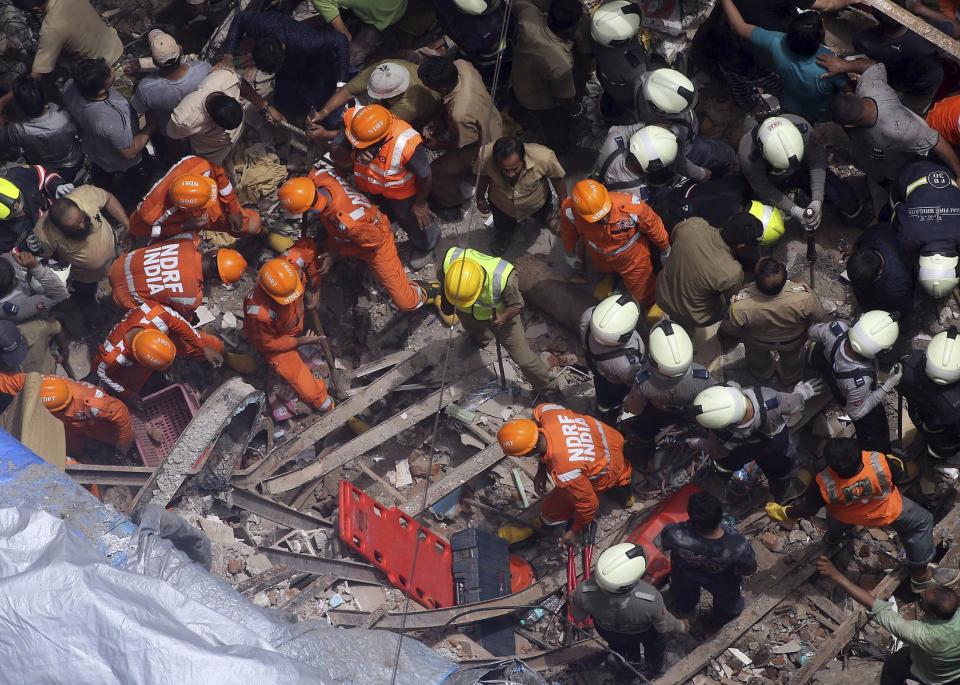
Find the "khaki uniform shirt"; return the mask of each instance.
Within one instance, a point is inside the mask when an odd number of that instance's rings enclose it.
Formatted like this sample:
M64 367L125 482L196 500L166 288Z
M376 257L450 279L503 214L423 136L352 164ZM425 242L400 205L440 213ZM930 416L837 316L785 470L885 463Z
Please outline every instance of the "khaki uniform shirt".
M33 72L44 74L54 71L62 51L75 61L87 58L102 58L112 67L123 54L123 46L116 30L106 25L88 0L50 0L41 25L38 47L32 66Z
M723 295L740 288L743 281L743 270L717 230L701 218L694 217L678 223L671 235L672 251L657 279L656 302L663 310L682 323L688 321L698 326L707 326L725 317L726 301Z
M227 132L211 119L204 106L206 98L214 92L222 92L240 101L240 78L232 68L216 68L201 81L198 88L184 98L171 114L166 129L166 136L175 139L188 138L192 152L215 164L222 165L243 131L243 124Z
M461 149L473 145L477 145L482 141L494 142L502 136L502 119L478 71L470 62L456 59L455 64L459 77L457 85L443 99L447 112L447 125L456 138L456 147Z
M729 321L742 335L762 343L787 343L805 337L810 325L821 321L827 316L819 298L806 284L787 280L781 292L773 296L764 295L758 291L756 284L749 285L732 298L729 313Z
M347 83L346 88L351 95L359 97L364 101L369 101L367 90L369 79L376 67L385 62L396 64L406 69L410 75L410 81L407 90L388 108L394 116L408 123L418 130L436 116L441 104L441 99L439 94L423 85L417 74L417 65L410 62L398 59L380 60L365 69Z
M551 192L548 183L549 179L564 179L565 171L552 150L539 144L529 143L524 145L524 168L516 182L511 184L498 168L492 154L493 142L483 146L478 157L482 175L489 178L490 184L488 192L488 200L505 214L516 219L523 219L535 213L548 201Z
M109 198L107 192L93 185L83 185L67 196L71 200L91 219L92 230L89 236L79 240L68 237L51 221L48 213L41 217L34 228L34 232L40 241L44 256L51 257L71 265L70 279L85 283L95 283L105 277L111 264L117 255L114 231L102 212Z
M521 105L531 111L550 110L557 106L559 100L572 99L575 95L573 48L572 42L560 40L547 26L546 14L529 1L517 0L513 6L517 24L511 80L514 93Z

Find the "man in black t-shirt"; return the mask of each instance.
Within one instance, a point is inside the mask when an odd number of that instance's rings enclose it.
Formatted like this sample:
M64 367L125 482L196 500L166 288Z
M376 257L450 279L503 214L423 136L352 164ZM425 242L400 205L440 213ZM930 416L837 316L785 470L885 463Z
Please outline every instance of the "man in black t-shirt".
M901 100L907 108L922 117L926 111L943 78L944 73L936 46L878 10L873 9L872 13L879 25L856 33L852 40L855 51L865 53L869 58L881 62L886 66L889 85L902 94ZM933 24L942 31L947 27Z
M669 525L662 530L660 548L671 553L671 591L678 614L691 614L699 602L701 588L707 590L713 597L713 609L710 619L717 627L725 624L740 614L745 606L740 587L742 577L756 572L758 567L755 554L748 540L734 529L721 523L723 513L720 501L709 493L699 492L692 495L688 502L689 521Z

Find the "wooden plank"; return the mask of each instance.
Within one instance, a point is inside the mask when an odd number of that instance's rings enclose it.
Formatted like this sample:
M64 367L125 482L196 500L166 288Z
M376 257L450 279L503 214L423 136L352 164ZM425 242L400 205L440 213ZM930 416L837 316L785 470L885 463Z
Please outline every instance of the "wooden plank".
M888 0L860 0L865 4L869 5L903 25L938 48L946 52L955 58L960 59L960 42L950 37L907 10Z
M360 470L383 488L387 495L391 497L394 501L389 503L391 506L405 501L405 496L400 492L384 478L365 465L360 465Z
M386 356L378 360L362 366L358 367L351 372L351 377L356 378L363 377L397 365L410 358L416 353L412 350L402 350Z
M429 486L426 498L421 494L416 496L402 505L400 509L411 516L416 516L424 510L463 484L492 467L504 458L504 454L498 443L494 443L469 459L434 483Z
M445 340L439 340L425 347L379 379L367 386L359 393L336 407L333 411L323 415L291 440L276 448L263 460L241 474L235 474L232 482L246 489L253 489L282 466L327 435L341 426L349 419L385 396L396 386L442 359L447 346Z
M268 494L276 494L290 490L316 479L321 478L369 451L400 432L415 425L424 419L435 414L439 405L445 406L463 396L468 390L476 385L475 379L472 383L468 382L455 383L442 391L437 391L414 405L406 408L329 453L326 457L317 460L299 469L265 480L261 484L262 491Z

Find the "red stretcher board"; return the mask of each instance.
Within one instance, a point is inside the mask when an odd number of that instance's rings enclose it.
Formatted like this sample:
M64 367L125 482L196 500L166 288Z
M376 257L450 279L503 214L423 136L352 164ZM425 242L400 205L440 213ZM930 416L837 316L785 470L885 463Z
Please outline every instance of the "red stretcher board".
M701 490L697 485L687 484L655 507L639 526L630 533L625 541L639 545L644 548L647 564L645 575L646 580L656 587L662 587L669 577L671 568L669 556L661 550L658 543L661 531L669 524L682 522L688 520L687 505L691 495Z
M387 508L345 479L339 482L339 536L346 545L387 575L390 582L412 599L428 609L447 608L455 605L452 565L452 550L448 542L417 523L414 519L395 507ZM420 545L413 578L408 579L413 567L414 553L418 540Z

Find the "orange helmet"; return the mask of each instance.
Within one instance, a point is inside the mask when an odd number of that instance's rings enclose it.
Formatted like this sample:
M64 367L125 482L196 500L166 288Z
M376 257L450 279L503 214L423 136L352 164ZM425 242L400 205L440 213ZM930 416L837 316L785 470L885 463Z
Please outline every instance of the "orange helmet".
M368 105L359 108L354 114L349 126L345 130L346 136L354 148L363 149L369 147L386 137L391 123L391 114L387 109L379 105Z
M217 201L218 189L214 179L198 174L184 174L174 180L170 186L168 193L169 200L178 207L185 209L204 209L211 206Z
M259 271L259 282L264 291L277 302L284 305L294 302L304 294L304 287L299 270L290 262L282 258L275 258L266 262Z
M217 251L216 262L219 276L222 281L227 284L233 283L239 280L242 276L248 264L244 257L238 251L228 248L222 248Z
M316 185L308 177L296 177L288 180L279 188L278 195L279 201L284 211L294 214L301 214L312 209L320 211L326 206L326 197L317 193ZM315 206L322 203L322 206Z
M155 329L142 329L135 334L131 346L134 359L140 364L156 371L163 371L170 367L176 356L176 348L168 336Z
M591 179L586 179L578 182L574 185L571 193L574 212L582 219L590 223L595 223L601 220L610 213L612 203L608 192L604 185Z
M509 421L502 426L498 432L497 436L500 446L507 455L516 456L526 455L533 450L537 443L539 436L539 429L536 423L529 419L522 418Z
M65 408L70 402L72 398L72 391L68 381L62 377L54 376L43 376L40 388L40 397L43 404L46 409L51 412L59 411Z

